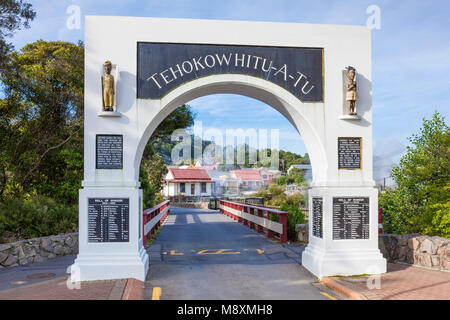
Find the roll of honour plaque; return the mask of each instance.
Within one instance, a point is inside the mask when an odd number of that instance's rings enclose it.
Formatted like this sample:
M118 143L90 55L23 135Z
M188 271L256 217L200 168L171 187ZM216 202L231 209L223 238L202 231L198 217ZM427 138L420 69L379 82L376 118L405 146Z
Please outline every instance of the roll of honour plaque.
M312 227L312 232L313 236L319 238L323 238L323 198L313 198L312 209L312 214L313 214L312 218L313 222Z
M350 239L354 240L363 239L369 239L369 197L337 197L333 199L333 240L343 240Z
M92 243L111 242L129 242L129 198L90 198L88 201L88 242Z

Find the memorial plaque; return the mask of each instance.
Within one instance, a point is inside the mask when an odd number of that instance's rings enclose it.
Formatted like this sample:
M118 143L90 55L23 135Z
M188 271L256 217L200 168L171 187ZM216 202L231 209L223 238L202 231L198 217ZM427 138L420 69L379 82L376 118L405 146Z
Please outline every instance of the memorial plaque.
M340 170L357 170L362 168L361 161L361 154L362 138L358 137L338 137L338 164Z
M313 222L312 227L312 235L318 238L323 238L323 198L313 198L312 209L312 218Z
M369 230L370 226L369 221L369 197L337 197L333 199L333 240L358 239L369 239Z
M303 102L323 102L323 48L279 47L194 44L148 43L137 43L137 99L160 99L172 90L187 82L206 76L221 74L232 74L247 75L267 80L280 86L290 92Z
M139 238L143 237L142 236L143 228L143 214L139 214ZM143 212L142 207L142 199L143 198L139 197L139 211L140 213Z
M129 198L90 198L88 201L88 242L92 243L109 242L129 242Z
M123 135L96 135L96 169L123 169Z

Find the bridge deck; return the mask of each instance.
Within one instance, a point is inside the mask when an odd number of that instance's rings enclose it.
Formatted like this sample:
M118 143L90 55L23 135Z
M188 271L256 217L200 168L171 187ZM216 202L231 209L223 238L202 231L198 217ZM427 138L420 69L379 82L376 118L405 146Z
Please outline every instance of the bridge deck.
M171 213L166 220L156 240L147 248L150 258L150 269L145 284L144 299L152 299L153 288L158 287L162 289L161 299L327 299L313 283L317 280L301 266L301 248L276 243L221 214L217 211L186 208L171 208Z

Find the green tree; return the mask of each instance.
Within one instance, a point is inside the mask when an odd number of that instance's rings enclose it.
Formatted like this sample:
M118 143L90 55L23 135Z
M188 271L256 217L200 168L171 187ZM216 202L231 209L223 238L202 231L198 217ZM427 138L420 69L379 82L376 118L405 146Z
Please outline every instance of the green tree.
M12 37L15 31L20 30L22 27L29 28L29 22L35 18L36 13L32 9L32 5L21 0L2 0L0 3L0 74L6 68L7 60L9 52L14 48L6 39Z
M298 185L302 184L304 181L304 174L302 170L294 167L289 171L289 175L288 175L290 182L292 182Z
M140 168L140 175L139 179L143 190L143 196L144 208L149 208L155 205L157 195L161 192L163 185L163 179L168 170L166 166L165 160L170 164L170 153L174 144L170 138L171 134L177 129L193 126L195 115L189 105L183 105L178 108L162 121L152 135L144 150Z
M4 98L0 100L0 142L4 147L0 152L0 197L4 197L6 192L16 195L24 192L45 195L73 203L77 201L82 174L82 148L84 68L84 49L82 43L74 44L60 41L50 42L40 40L27 45L18 52L11 52L8 61L8 72L1 73L0 78L2 82Z
M423 126L418 134L414 134L409 140L412 145L407 147L407 152L401 159L399 165L393 167L391 174L397 185L397 189L391 189L380 196L380 205L384 211L384 226L387 232L403 234L408 233L418 233L436 236L450 237L450 136L449 127L445 122L445 118L436 112L431 120L423 120Z
M305 154L305 156L301 156L301 155L286 151L282 150L279 151L280 166L280 170L286 173L289 168L294 164L306 164L310 163L308 154Z
M275 185L271 185L268 190L261 190L253 196L263 197L265 205L267 205L279 207L280 210L287 212L287 236L289 240L294 241L296 240L296 236L295 225L305 223L305 214L300 208L305 205L305 197L301 193L297 193L287 196L284 193L284 189L280 187ZM270 217L274 221L279 221L279 216L274 214Z
M276 185L280 186L284 186L288 184L289 182L289 178L286 176L281 176L276 179Z
M288 196L285 202L280 205L280 210L287 212L287 235L288 239L292 241L296 241L297 234L295 230L295 225L305 223L305 216L304 212L300 209L300 205L302 201L302 197L300 195L296 196Z
M185 128L189 127L193 125L196 114L194 113L189 105L183 104L165 118L159 125L152 135L151 141L166 140L170 141L170 137L173 132L177 129Z

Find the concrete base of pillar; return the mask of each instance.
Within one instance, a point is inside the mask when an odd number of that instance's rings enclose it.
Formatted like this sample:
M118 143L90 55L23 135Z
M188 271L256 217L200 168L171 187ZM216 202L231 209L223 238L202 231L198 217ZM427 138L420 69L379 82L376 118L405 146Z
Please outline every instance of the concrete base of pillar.
M70 270L72 282L86 281L103 280L119 279L134 278L144 282L149 268L149 258L144 248L141 247L140 251L135 254L129 254L105 255L97 254L93 255L83 254L85 255L80 254L75 261Z
M326 276L346 276L368 274L372 275L385 273L387 264L379 250L363 251L337 251L333 252L327 251L326 253L308 245L302 255L302 265L320 279Z

